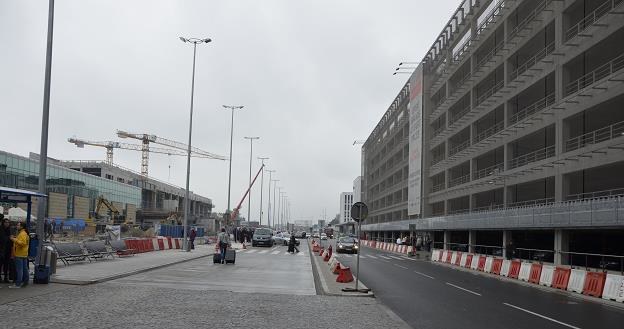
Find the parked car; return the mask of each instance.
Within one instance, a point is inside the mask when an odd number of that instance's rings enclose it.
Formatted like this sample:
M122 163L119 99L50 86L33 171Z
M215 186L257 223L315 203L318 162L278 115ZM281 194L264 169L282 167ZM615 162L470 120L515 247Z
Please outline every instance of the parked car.
M267 228L256 228L252 237L252 247L259 246L261 245L270 247L274 245L275 244L274 235L272 230Z
M342 237L344 238L340 238L336 244L336 252L339 253L349 252L353 253L357 253L358 251L358 247L356 239L349 237Z
M282 245L287 246L289 243L291 236L289 233L279 233L274 236L274 240L276 245ZM300 241L297 239L295 239L295 243L298 247L300 245Z

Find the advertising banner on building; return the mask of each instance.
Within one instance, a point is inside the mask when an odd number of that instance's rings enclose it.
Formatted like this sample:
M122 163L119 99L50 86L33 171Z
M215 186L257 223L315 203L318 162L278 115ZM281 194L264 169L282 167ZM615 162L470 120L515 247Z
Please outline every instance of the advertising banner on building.
M415 70L410 78L410 91L408 108L409 114L409 154L408 197L408 215L417 215L421 214L422 166L423 116L423 68L421 63Z

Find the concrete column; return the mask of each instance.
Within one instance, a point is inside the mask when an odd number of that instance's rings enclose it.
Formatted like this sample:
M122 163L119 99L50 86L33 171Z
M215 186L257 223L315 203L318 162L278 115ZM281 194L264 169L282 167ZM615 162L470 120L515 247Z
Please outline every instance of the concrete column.
M449 250L449 243L451 243L451 231L444 231L444 250Z
M473 230L470 230L469 233L469 250L467 250L471 253L475 253L475 249L474 245L476 244L476 234L477 232Z
M568 254L562 254L561 252L569 251L569 232L561 229L556 229L554 235L555 233L554 242L554 252L555 250L554 261L555 265L569 265L568 258Z
M554 179L555 177L555 201L563 201L564 196L563 195L563 175L560 173L556 173Z
M505 231L503 231L503 243L502 241L503 247L503 252L502 254L503 258L507 259L508 258L507 251L508 253L507 247L512 241L512 232L507 230Z

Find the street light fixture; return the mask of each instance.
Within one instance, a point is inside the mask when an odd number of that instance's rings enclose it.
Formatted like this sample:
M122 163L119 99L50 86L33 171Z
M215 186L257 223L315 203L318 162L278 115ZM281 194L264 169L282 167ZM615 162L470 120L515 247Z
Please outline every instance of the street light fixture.
M261 137L244 137L244 139L246 139L250 140L250 159L249 164L250 162L249 171L249 183L248 204L248 214L247 219L248 223L250 221L251 195L252 170L252 166L253 146L253 141L258 139Z
M263 203L263 189L264 169L264 160L268 160L270 158L266 157L258 157L262 162L261 171L262 169L261 184L260 204L259 224L260 225L262 224L262 220L263 206L262 201Z
M274 184L273 193L273 197L274 201L273 206L272 219L271 221L273 225L274 230L275 229L276 223L275 219L276 209L276 205L278 202L276 195L276 190L279 189L276 184ZM280 181L281 180L274 180L272 181L276 183Z
M230 213L231 207L230 209L231 203L230 204L231 198L231 180L232 160L232 156L233 134L234 111L234 110L241 109L245 108L243 107L245 106L236 106L222 105L224 109L229 110L227 109L231 110L231 134L230 145L229 164L228 185L228 189L227 208L226 213Z
M267 215L267 225L270 229L271 225L271 217L270 219L271 213L271 191L272 173L276 171L274 170L267 170L270 176L269 177L268 196Z
M187 239L188 233L188 228L187 230L190 202L190 195L189 191L190 175L191 151L192 147L191 143L192 139L192 124L193 112L194 90L195 79L196 57L196 48L197 44L207 43L212 42L210 38L203 39L179 37L182 42L187 43L193 43L193 62L192 77L191 96L190 109L189 132L187 155L187 169L186 182L185 205L184 210L183 233L183 247L184 251L190 252L190 250Z

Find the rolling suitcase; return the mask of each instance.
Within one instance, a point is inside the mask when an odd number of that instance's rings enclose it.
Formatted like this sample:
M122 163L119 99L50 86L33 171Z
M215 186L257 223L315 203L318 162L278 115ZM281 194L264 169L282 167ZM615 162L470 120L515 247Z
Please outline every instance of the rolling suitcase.
M220 252L219 254L218 252L213 255L213 263L216 264L221 263L221 261Z
M235 264L236 253L235 250L231 249L227 249L226 251L225 258L225 263L228 263Z

